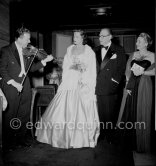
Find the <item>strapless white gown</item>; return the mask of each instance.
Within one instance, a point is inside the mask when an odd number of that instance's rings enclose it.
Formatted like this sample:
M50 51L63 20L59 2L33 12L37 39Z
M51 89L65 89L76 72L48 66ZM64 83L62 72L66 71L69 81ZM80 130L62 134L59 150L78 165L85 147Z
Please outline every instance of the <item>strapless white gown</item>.
M84 63L86 67L86 71L82 73L76 70L70 69L70 67L74 60L75 56L71 55L71 51L72 45L67 49L67 53L65 56L63 66L63 72L62 81L54 98L50 103L38 124L36 131L37 140L44 143L50 144L54 147L67 148L96 147L97 141L99 134L99 119L97 110L96 97L94 94L95 90L96 78L96 67L95 54L88 45L85 45L85 51L86 52L75 57L79 58L79 61Z

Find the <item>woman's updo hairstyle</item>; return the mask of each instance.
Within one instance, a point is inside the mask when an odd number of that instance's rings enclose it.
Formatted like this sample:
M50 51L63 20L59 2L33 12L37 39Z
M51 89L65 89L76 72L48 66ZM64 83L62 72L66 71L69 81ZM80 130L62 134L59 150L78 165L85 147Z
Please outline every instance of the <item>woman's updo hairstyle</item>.
M146 33L142 33L138 36L141 37L145 40L146 43L147 41L147 48L148 48L152 45L152 41L153 42L151 37L149 37L151 36Z

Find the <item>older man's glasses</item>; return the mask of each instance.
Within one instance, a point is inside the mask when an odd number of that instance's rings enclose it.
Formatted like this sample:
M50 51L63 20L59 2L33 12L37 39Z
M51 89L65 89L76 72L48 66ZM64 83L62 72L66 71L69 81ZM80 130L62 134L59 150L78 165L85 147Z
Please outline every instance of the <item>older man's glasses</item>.
M106 35L105 36L103 35L99 35L99 38L104 38L110 36L110 34Z

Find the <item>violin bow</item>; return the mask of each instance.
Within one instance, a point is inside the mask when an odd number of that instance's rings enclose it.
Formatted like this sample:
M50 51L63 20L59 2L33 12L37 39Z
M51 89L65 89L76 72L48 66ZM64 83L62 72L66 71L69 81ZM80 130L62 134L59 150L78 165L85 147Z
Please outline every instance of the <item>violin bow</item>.
M39 50L37 50L33 57L33 58L29 65L25 75L24 76L23 80L22 80L21 84L23 87L24 82L26 78L30 68L35 58L35 57L37 54ZM19 92L20 93L23 91Z

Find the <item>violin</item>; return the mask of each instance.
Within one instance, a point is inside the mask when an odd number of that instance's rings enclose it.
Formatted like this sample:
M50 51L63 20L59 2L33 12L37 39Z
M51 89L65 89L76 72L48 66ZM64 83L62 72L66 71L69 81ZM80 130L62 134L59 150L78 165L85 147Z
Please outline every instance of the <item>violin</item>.
M45 59L48 55L43 49L39 49L29 44L28 45L27 47L23 49L23 55L27 58L32 57L30 56L35 56L36 57L40 60Z
M42 60L46 58L48 57L46 56L50 56L42 49L39 49L29 44L26 48L23 49L23 55L27 58L31 57L32 55L33 57L27 69L26 74L25 76L24 74L24 77L21 83L22 87L25 80L31 66L33 62L35 57L36 57L40 60ZM54 57L53 58L54 60L58 65L62 63L59 62L61 62L60 60Z
M48 55L44 49L39 49L29 44L28 45L27 47L23 49L23 55L27 57L25 58L28 58L32 56L34 56L38 58L40 60L41 60L45 59ZM58 59L54 57L53 56L54 62L56 62L57 64Z

